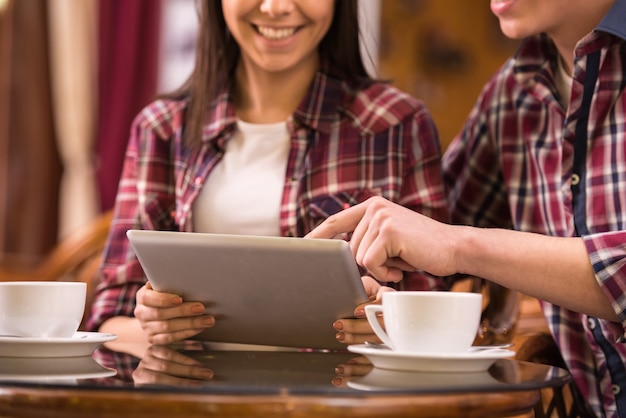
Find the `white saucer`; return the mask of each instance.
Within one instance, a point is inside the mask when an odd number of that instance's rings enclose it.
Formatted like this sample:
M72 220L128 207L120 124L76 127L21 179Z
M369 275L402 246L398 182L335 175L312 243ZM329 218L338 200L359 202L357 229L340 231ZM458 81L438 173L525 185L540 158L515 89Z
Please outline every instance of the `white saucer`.
M90 356L95 349L103 343L118 338L114 334L94 332L79 332L75 333L73 337L69 338L38 338L8 337L6 336L0 337L0 357L38 357L42 358L67 357Z
M375 367L366 375L353 377L348 380L347 386L355 389L368 391L377 390L446 390L452 388L458 388L469 389L477 387L493 386L503 384L492 377L488 371L456 373L425 372L398 370L392 370Z
M0 358L0 381L11 381L47 383L47 382L75 384L78 379L88 379L108 377L116 375L117 371L109 368L103 367L90 356L83 356L79 357L32 358L18 358L4 357Z
M478 372L485 371L498 359L513 357L516 353L510 350L502 349L493 349L462 353L424 353L398 352L384 348L375 348L364 345L348 345L348 351L364 355L371 361L374 366L382 369L427 372Z

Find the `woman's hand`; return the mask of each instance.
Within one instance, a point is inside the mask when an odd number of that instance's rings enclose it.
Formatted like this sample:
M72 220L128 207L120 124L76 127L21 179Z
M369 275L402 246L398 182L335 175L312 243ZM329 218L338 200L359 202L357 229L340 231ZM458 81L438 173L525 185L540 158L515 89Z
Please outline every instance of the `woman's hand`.
M348 383L352 378L364 376L370 372L373 368L373 366L369 359L364 356L359 356L348 360L345 364L340 364L335 367L336 376L332 380L333 386L345 388L348 387Z
M366 341L375 342L382 342L375 334L365 316L364 307L369 304L375 303L381 304L382 294L389 291L394 291L394 289L382 285L370 276L363 276L362 279L364 287L370 301L357 306L354 313L356 319L339 319L333 323L333 327L337 331L336 338L339 341L348 344L360 344Z
M142 329L151 344L166 344L187 339L192 337L215 324L215 317L205 314L205 306L198 302L184 302L180 296L169 293L155 291L148 281L137 293L134 314L139 321Z
M211 380L214 375L213 371L204 367L202 363L169 347L163 346L152 346L147 349L137 367L133 373L133 380L136 386L147 385L191 386L197 386L202 385L204 381Z

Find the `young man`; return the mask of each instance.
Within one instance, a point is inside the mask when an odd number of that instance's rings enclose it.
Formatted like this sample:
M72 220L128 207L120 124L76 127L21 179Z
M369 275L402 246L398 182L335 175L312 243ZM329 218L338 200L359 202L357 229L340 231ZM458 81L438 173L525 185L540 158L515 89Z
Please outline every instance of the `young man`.
M486 84L463 129L444 154L444 168L454 226L440 223L377 197L329 218L308 237L329 237L354 230L351 245L358 261L382 281L400 281L402 270L422 269L437 275L463 273L481 277L540 299L551 330L581 395L595 416L626 417L626 88L626 0L491 0L491 7L507 37L525 39L517 53ZM342 321L343 341L354 342L365 331L362 322Z

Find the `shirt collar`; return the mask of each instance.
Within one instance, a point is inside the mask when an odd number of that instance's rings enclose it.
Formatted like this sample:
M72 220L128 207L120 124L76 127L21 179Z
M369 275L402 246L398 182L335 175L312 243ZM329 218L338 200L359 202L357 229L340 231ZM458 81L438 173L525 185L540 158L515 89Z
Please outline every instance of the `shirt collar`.
M522 42L512 61L510 61L506 64L512 66L512 70L516 81L519 86L523 86L527 91L538 99L550 106L560 105L556 97L555 73L558 64L556 60L558 56L558 51L547 35L542 34L527 38Z
M294 113L293 117L295 122L325 133L329 133L333 122L337 120L338 114L346 105L345 101L347 90L347 86L341 81L330 76L325 66L321 70L317 72L306 95Z
M236 128L236 117L232 93L232 89L224 88L214 101L211 103L206 115L202 133L202 142L214 142L218 147L222 147L224 139L231 132Z
M607 32L626 40L626 26L624 22L626 22L626 0L615 0L615 2L611 8L601 21L596 30Z
M547 35L542 34L527 38L522 41L514 57L513 63L513 72L518 83L525 86L539 98L551 104L555 102L553 87L554 73L557 68L557 62L558 52L553 43ZM623 23L626 19L626 0L615 0L615 3L596 28L596 30L612 34L623 39L626 33ZM578 48L582 50L596 49L597 39L609 37L600 33L593 32L580 42Z
M332 77L328 65L323 64L321 69L316 73L307 93L294 113L293 118L297 123L325 133L330 132L333 123L337 118L338 113L348 104L342 102L346 99L347 85L341 81ZM236 117L234 105L233 90L225 88L212 103L206 117L207 122L203 129L203 141L216 142L218 146L223 146L223 141L236 126Z

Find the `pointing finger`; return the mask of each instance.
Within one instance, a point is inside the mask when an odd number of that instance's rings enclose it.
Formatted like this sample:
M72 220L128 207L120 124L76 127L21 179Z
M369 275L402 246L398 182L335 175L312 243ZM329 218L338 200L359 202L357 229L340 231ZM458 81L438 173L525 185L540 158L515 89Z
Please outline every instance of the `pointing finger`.
M363 217L368 207L368 201L356 205L330 216L321 224L306 235L305 238L325 238L330 239L340 234L353 232Z

